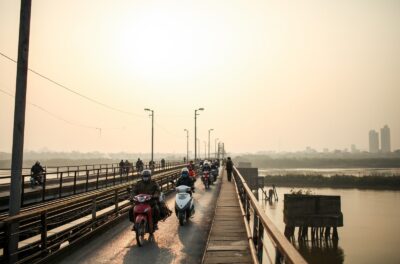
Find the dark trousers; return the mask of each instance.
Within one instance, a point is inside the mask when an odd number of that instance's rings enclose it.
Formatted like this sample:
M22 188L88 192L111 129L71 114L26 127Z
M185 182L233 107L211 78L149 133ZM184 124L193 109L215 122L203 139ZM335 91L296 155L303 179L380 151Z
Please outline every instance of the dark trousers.
M227 175L228 181L231 181L232 174L232 170L227 170Z

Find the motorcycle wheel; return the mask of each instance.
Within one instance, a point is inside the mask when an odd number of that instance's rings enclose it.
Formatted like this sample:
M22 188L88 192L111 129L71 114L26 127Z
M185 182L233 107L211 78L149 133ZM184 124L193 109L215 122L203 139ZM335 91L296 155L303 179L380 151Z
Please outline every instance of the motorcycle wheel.
M143 246L144 242L145 228L145 224L146 223L142 222L138 224L135 231L136 231L135 234L136 232L136 237L137 243L139 247Z
M180 226L183 226L185 222L185 213L181 212L183 213L179 213L179 222Z

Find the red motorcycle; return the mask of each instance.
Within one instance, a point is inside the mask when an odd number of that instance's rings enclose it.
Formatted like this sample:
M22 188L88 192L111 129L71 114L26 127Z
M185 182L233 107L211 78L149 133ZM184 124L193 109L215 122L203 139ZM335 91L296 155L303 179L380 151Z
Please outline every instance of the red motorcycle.
M209 189L210 183L209 171L204 171L202 176L202 180L205 187L205 189Z
M139 246L143 246L145 233L150 233L149 239L152 239L154 231L152 213L152 209L150 205L150 200L152 199L152 195L144 194L140 194L133 197L133 201L135 202L135 206L133 208L132 222L134 222L134 230L136 234L136 239Z

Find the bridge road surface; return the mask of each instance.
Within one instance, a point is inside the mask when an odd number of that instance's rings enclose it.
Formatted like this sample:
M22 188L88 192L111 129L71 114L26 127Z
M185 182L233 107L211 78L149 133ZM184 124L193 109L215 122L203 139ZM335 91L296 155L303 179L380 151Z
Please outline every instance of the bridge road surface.
M212 221L214 214L217 199L221 183L220 177L209 190L205 190L199 177L195 183L195 191L194 195L195 203L195 215L184 226L180 226L177 218L174 212L165 222L158 222L159 229L155 233L155 241L152 242L146 241L144 247L138 247L136 242L135 233L131 231L132 223L128 221L128 216L123 220L117 223L114 223L112 227L96 235L72 249L68 249L51 263L69 264L118 263L138 263L142 264L171 263L201 263ZM175 195L173 191L166 199L169 208L174 211Z

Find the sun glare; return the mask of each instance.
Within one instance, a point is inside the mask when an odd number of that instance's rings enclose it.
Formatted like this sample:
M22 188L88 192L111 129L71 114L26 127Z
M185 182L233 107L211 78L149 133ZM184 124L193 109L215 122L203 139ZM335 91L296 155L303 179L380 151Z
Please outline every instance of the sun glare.
M127 68L145 77L158 78L181 78L193 73L200 71L213 63L213 47L210 43L217 42L213 35L206 32L205 28L207 28L206 21L201 21L189 20L187 15L151 11L153 12L146 15L143 14L129 23L125 23L120 27L116 37L116 51L121 63Z

